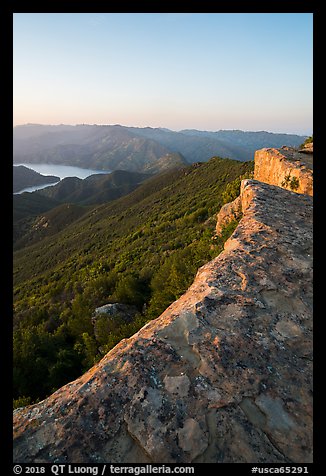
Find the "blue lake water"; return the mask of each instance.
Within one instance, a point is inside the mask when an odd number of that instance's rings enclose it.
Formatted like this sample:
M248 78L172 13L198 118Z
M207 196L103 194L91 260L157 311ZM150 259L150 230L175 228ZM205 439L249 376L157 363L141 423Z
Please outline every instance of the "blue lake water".
M98 174L106 174L111 173L111 171L107 171L90 169L86 169L78 167L65 165L51 164L40 164L21 163L17 164L14 164L14 166L22 165L35 171L43 175L53 175L59 177L62 179L68 177L77 177L83 179L91 175ZM17 194L25 192L32 192L46 187L55 185L58 182L51 184L47 184L30 187L20 190Z

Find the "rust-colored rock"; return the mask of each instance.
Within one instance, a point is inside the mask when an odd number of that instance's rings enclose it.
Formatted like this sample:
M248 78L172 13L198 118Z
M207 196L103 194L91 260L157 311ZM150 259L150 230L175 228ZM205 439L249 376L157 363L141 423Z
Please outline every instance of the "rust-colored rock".
M150 322L131 338L122 341L96 365L81 377L60 389L38 404L14 411L14 462L90 463L95 462L146 463L233 462L266 463L307 463L312 461L312 198L253 180L244 180L241 189L242 219L220 255L199 270L192 287L158 318Z
M303 145L299 150L299 152L305 153L308 154L312 154L313 152L313 142L309 142L309 143Z
M284 147L280 149L268 148L261 149L255 152L255 164L254 179L270 184L291 190L297 193L305 194L313 196L313 144L310 144L309 151L312 152L308 154L288 147Z

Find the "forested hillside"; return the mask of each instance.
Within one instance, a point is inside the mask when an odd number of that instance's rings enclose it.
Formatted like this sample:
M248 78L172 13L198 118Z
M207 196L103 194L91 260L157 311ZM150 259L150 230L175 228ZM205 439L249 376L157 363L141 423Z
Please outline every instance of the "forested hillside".
M153 177L145 182L130 194L112 202L95 207L57 233L46 235L37 243L14 252L14 308L14 397L29 401L44 397L60 386L79 375L101 357L121 339L131 335L150 319L157 317L166 307L183 293L191 283L198 268L221 251L224 239L232 231L232 223L221 238L214 239L215 216L222 204L237 193L239 186L238 177L250 174L253 164L217 158L205 163L200 163ZM111 302L131 304L137 307L138 313L132 322L126 322L117 317L112 320L97 319L95 326L91 318L96 307Z
M117 170L109 174L98 174L82 179L75 177L68 177L61 180L58 184L30 193L22 193L13 197L13 214L14 238L13 242L15 250L39 241L44 237L51 235L59 231L88 211L91 205L97 205L111 201L127 194L139 186L141 182L147 179L152 175Z

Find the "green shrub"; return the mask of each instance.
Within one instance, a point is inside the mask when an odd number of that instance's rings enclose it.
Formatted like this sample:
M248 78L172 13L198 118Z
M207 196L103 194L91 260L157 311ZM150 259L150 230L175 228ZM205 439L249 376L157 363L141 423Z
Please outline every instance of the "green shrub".
M254 172L250 171L238 177L234 180L226 185L225 189L222 194L222 200L223 204L229 203L236 199L240 194L241 181L245 179L252 179L253 177L253 173Z
M13 409L16 409L22 407L27 406L31 404L31 397L24 397L24 396L13 400Z
M284 178L282 182L281 183L282 186L286 188L290 188L293 191L297 190L299 187L300 183L298 178L294 176L291 177L289 172Z
M303 148L306 145L313 142L313 136L314 135L310 136L299 146L299 149Z

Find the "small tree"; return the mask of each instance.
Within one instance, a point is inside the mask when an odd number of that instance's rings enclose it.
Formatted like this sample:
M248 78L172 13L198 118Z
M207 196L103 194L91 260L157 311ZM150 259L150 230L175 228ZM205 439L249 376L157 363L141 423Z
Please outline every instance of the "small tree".
M294 176L291 177L290 173L286 175L281 183L281 186L286 188L290 188L293 191L297 190L299 187L300 183L298 178Z
M299 149L303 148L306 145L313 142L313 136L314 135L310 136L299 146Z

